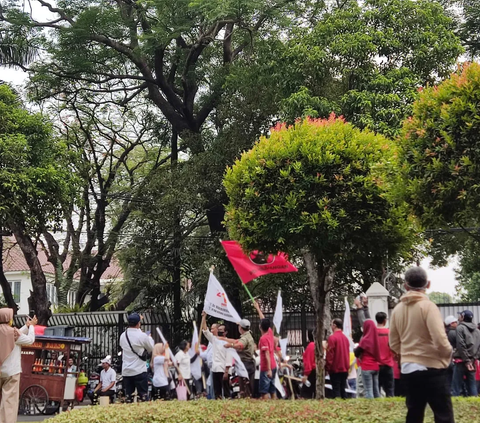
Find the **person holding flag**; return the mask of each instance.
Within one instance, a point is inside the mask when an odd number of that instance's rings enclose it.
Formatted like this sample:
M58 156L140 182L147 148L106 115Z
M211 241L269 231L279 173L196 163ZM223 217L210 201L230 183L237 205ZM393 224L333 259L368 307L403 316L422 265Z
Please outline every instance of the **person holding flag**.
M261 337L258 345L260 352L260 369L259 392L261 398L266 400L271 399L275 399L276 395L275 377L276 375L277 367L275 359L274 344L274 337L273 332L270 326L270 320L266 318L260 308L258 302L254 301L254 305L258 313L261 320L260 325Z
M204 336L212 345L212 379L215 396L216 399L223 399L223 389L224 381L228 381L229 375L229 370L232 365L233 359L228 349L224 348L223 343L219 339L219 337L223 337L224 332L220 332L220 325L218 328L218 336L216 336L209 331L206 322L206 318L207 314L204 310L202 313L202 321L201 326Z

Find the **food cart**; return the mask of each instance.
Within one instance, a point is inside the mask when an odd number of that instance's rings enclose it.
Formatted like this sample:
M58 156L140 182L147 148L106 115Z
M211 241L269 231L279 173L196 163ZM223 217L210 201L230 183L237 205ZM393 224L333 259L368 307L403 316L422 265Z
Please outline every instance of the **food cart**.
M85 338L54 336L36 336L34 344L22 347L22 371L20 385L20 400L19 413L28 415L53 413L63 406L64 401L74 401L77 373L71 374L67 372L69 359L72 358L78 372L81 361L82 345L90 343L90 338Z

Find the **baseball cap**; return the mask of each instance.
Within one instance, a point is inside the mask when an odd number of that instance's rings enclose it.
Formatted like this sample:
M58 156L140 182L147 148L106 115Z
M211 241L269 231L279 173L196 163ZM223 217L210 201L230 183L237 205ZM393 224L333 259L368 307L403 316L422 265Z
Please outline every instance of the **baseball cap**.
M473 320L473 313L469 310L465 310L457 313L459 314L463 317L465 321L470 322Z
M137 324L139 323L141 319L139 314L135 312L132 312L128 317L127 319L129 323L133 324Z
M458 319L455 317L451 315L450 315L446 317L444 322L446 326L448 326L455 322L458 322Z
M101 364L108 363L106 364L111 364L111 356L109 355L107 356L103 359L101 360Z
M251 323L250 325L250 321L246 319L242 319L238 324L244 329L250 329Z

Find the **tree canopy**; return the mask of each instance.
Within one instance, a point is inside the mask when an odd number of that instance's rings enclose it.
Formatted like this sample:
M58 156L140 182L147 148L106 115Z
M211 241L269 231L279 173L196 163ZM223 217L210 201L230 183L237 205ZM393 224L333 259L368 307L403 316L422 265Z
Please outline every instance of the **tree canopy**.
M62 219L64 209L72 206L76 195L77 179L72 172L72 159L66 147L66 143L53 135L52 126L42 115L28 112L8 86L0 84L0 220L2 227L11 231L15 237L31 270L33 290L32 301L40 322L46 323L49 315L45 276L38 260L36 247L32 240L38 237L43 231L54 228Z
M289 127L282 123L272 128L270 138L263 137L226 172L224 182L229 201L227 207L226 220L230 236L238 241L247 252L255 249L272 253L282 251L303 256L316 315L316 347L317 369L323 369L323 341L330 292L334 286L336 270L364 268L366 262L379 268L386 257L401 259L409 255L414 241L414 223L403 204L394 202L391 193L397 169L395 144L383 136L358 129L333 115L327 120L309 118ZM323 397L323 372L319 370L317 397Z

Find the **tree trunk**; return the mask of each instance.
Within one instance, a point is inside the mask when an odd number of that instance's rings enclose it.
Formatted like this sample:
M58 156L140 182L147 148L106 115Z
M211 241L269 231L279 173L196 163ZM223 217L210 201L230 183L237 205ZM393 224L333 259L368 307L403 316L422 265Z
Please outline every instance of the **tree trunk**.
M328 302L329 292L333 279L335 267L324 263L312 252L306 251L303 255L308 277L315 313L316 330L315 331L315 351L317 375L316 394L317 399L325 399L325 366L323 342L326 338L326 330L329 325L329 312L330 308Z
M136 299L140 293L139 289L130 288L127 291L121 299L117 302L116 306L116 310L118 311L122 311L126 309L132 302L136 300Z
M173 266L172 272L174 317L174 342L179 343L181 340L181 332L180 332L182 316L181 291L181 249L182 237L180 213L179 209L175 207L173 221L174 226L173 233L173 244L172 248L173 252L172 256ZM174 172L178 162L178 133L173 129L171 141L171 155L172 177L174 177Z
M27 235L23 227L15 222L10 222L10 227L30 269L31 276L32 290L30 293L29 304L34 305L34 311L38 319L38 324L46 326L52 314L50 307L50 303L48 300L46 288L47 281L38 257L36 248L32 240L29 235Z
M8 281L5 276L3 266L3 236L0 236L0 250L2 254L2 259L0 262L0 285L2 289L4 298L6 302L8 307L13 309L15 314L17 315L18 307L14 299L10 285Z

